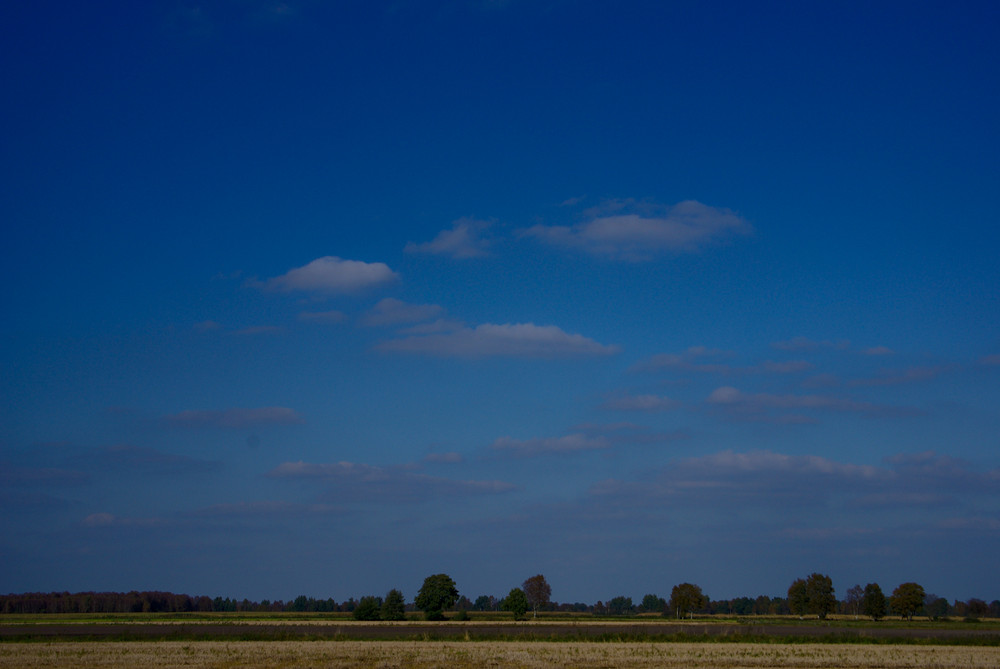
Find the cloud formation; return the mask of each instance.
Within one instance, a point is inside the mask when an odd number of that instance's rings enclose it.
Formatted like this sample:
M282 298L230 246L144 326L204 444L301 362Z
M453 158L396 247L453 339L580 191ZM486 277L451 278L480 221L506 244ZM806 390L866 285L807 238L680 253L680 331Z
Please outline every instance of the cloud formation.
M747 221L730 210L713 207L691 200L666 207L649 203L639 203L632 200L610 201L591 213L589 220L572 226L555 226L537 225L523 231L523 235L557 246L577 249L593 255L634 262L648 261L664 253L695 253L706 246L753 232Z
M269 279L261 284L265 290L276 292L306 292L324 295L353 294L372 287L388 284L398 279L398 275L382 262L372 263L353 260L347 260L334 256L325 256L312 261L304 266L293 269L283 275Z
M173 425L189 427L244 428L253 426L272 425L285 425L296 424L304 422L302 416L296 411L290 408L282 407L262 407L258 408L234 408L222 410L188 410L166 416L165 420Z
M482 324L474 328L462 327L450 332L413 335L382 342L377 348L384 351L451 357L479 358L500 356L507 357L545 358L612 355L619 351L617 346L601 344L579 334L570 334L555 326L537 326L532 323L508 324Z
M408 242L403 250L408 253L417 253L449 256L456 259L465 259L486 256L491 242L483 236L490 226L491 222L468 218L460 218L454 222L451 229L441 231L432 241L423 243Z

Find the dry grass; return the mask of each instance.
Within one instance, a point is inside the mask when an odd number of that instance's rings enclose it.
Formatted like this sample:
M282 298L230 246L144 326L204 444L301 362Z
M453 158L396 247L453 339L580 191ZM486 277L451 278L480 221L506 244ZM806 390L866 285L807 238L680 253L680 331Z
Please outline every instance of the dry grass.
M1000 647L963 647L959 646L780 644L720 643L462 642L385 641L235 642L218 641L178 642L69 642L0 644L0 667L16 667L22 669L71 667L83 669L181 667L199 669L341 667L378 669L448 667L475 669L510 667L529 669L555 667L601 668L690 667L761 668L766 667L812 668L823 667L894 668L931 668L952 667L992 669L1000 666Z

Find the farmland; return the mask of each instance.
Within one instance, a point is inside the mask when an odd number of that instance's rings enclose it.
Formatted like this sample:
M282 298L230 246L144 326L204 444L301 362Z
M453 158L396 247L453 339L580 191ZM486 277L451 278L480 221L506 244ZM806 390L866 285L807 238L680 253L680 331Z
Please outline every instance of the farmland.
M503 641L288 641L198 642L170 641L162 642L57 642L0 644L0 666L26 669L60 667L95 669L135 667L246 668L298 667L415 668L444 666L461 668L498 667L538 668L547 667L859 667L964 667L970 669L1000 667L1000 648L928 645L896 645L749 643L698 643Z
M295 616L146 615L114 616L72 615L6 616L0 620L0 667L214 667L483 667L973 667L1000 667L1000 628L994 620L977 623L884 621L880 623L842 619L823 621L786 618L676 621L634 618L629 620L549 618L525 622L491 619L431 623L413 619L399 623L359 622L339 617Z

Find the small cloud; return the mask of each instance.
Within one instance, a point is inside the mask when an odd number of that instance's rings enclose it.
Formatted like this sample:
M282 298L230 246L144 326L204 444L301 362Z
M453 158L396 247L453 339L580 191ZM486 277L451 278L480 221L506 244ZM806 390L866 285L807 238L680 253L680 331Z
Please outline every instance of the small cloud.
M259 408L235 408L223 410L189 410L166 416L165 420L174 425L188 427L241 428L262 425L286 425L304 423L303 419L299 413L292 409L284 407L263 407Z
M833 341L827 340L818 341L803 337L795 337L789 340L774 342L771 347L779 350L788 351L809 351L823 349L845 350L850 346L850 342L846 340Z
M193 327L194 330L198 332L207 332L216 331L222 328L221 324L215 321L211 320L207 320L195 324Z
M679 404L676 400L663 396L648 394L643 395L625 395L608 399L600 408L617 411L637 411L653 413L674 410Z
M443 314L444 309L438 305L426 304L410 304L394 298L383 298L361 318L361 323L366 326L383 326L416 323L433 319Z
M883 346L874 346L876 347L871 347L864 350L863 353L870 356L883 356L895 354L893 350L887 347Z
M82 471L58 468L13 467L0 462L0 487L7 488L25 486L29 487L46 486L60 487L83 484L89 482L90 476Z
M711 360L734 355L731 351L712 349L702 346L694 346L679 354L666 353L655 355L634 365L631 371L652 371L670 369L691 372L727 375L756 374L790 374L811 370L814 365L804 360L780 361L767 361L754 365L735 365Z
M383 342L377 348L384 351L452 357L478 358L495 356L541 358L611 355L619 351L617 346L604 345L581 335L568 333L555 326L538 326L531 323L517 324L483 324L473 328L464 327L451 332L409 336Z
M307 323L328 324L334 324L344 322L347 318L346 314L337 310L329 310L320 312L300 312L296 318L301 322Z
M432 322L418 324L399 330L397 334L404 335L423 335L449 333L463 329L466 325L462 321L450 319L438 319Z
M934 367L914 367L898 370L883 370L878 376L862 379L857 379L850 382L851 386L870 387L897 385L931 380L948 371L947 367L938 366Z
M414 502L433 498L505 493L516 488L513 484L495 480L453 480L414 472L411 467L383 467L353 462L321 463L298 462L283 462L268 474L270 478L311 482L330 487L332 496L339 501L345 499L391 502L405 501Z
M206 460L162 452L152 448L122 444L97 449L89 458L104 471L137 471L155 474L165 474L181 472L200 472L216 470L222 466L220 462Z
M988 366L1000 366L1000 354L992 354L994 355L983 356L979 361L980 364Z
M751 420L765 420L786 423L812 423L814 419L798 414L775 415L771 412L806 410L824 410L875 414L889 412L886 408L879 407L868 403L821 395L781 395L765 393L745 393L731 386L724 386L718 388L710 394L706 401L725 410L735 417Z
M495 440L490 447L495 450L508 452L520 457L530 457L547 454L563 454L586 451L605 449L609 446L608 440L600 436L592 436L578 433L557 437L520 440L507 437L502 437Z
M239 330L233 331L232 334L236 336L254 336L263 335L265 336L281 334L285 332L284 328L277 326L251 326Z
M165 520L158 518L123 518L107 512L100 512L86 516L81 522L82 526L94 528L117 527L156 527L165 524Z
M312 261L306 265L292 270L283 275L269 279L259 285L270 292L305 292L324 295L350 294L359 292L369 288L390 283L398 279L398 275L383 263L367 263L362 261L348 260L333 256L325 256Z
M445 452L439 453L435 452L427 455L423 458L423 462L427 463L446 464L457 464L463 462L463 458L461 454L456 452Z
M96 513L88 516L82 521L82 525L89 527L104 527L113 525L116 521L116 517L109 513Z
M492 224L491 222L468 218L462 218L454 221L451 229L442 231L430 242L420 243L408 242L403 250L408 253L418 253L438 255L446 255L456 259L465 259L488 255L489 240L484 238L484 234Z
M571 226L553 226L537 225L527 229L522 234L556 246L578 249L590 254L635 262L648 261L664 253L695 253L708 245L753 232L747 221L730 210L708 206L696 201L686 201L666 207L647 202L638 203L632 200L609 201L591 212L591 220Z
M300 504L284 501L274 501L266 500L262 501L215 504L193 512L192 515L200 517L231 519L240 518L256 518L274 516L287 516L318 515L342 512L342 507L320 504Z

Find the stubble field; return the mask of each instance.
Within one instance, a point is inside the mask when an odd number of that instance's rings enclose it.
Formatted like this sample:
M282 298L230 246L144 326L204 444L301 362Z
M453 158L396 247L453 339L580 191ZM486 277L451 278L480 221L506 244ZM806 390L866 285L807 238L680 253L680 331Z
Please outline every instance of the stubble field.
M910 645L706 643L455 641L134 641L100 642L80 642L0 643L0 666L23 669L73 667L82 669L183 667L192 669L341 667L354 668L404 668L449 667L477 669L507 667L530 669L549 667L612 668L674 667L789 668L844 667L871 668L931 668L954 667L991 669L1000 666L1000 647Z

